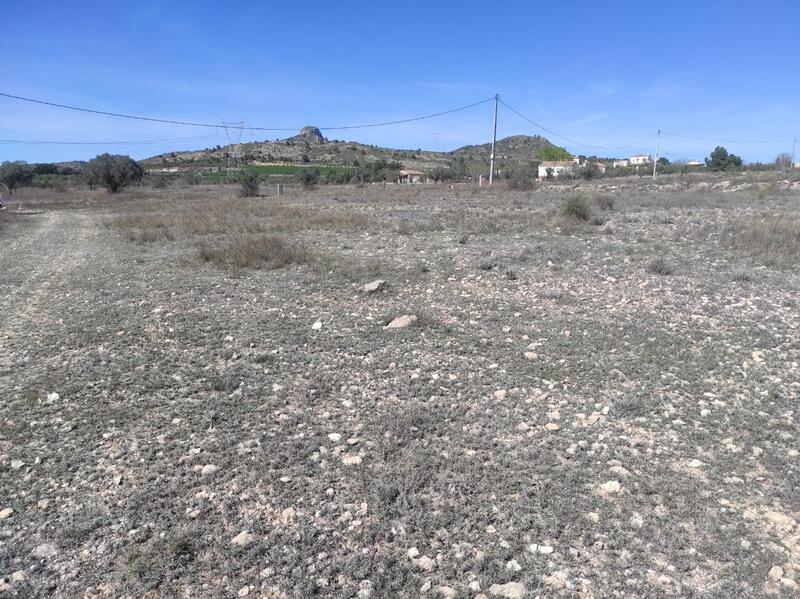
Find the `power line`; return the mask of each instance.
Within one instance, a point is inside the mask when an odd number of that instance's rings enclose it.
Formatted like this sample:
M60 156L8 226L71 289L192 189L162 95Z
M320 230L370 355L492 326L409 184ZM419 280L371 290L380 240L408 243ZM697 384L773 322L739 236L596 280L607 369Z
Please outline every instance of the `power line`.
M40 144L45 145L141 145L163 143L177 143L218 139L218 135L206 136L167 139L112 141L73 141L51 140L4 139L0 139L0 143L7 144L12 144L35 145Z
M219 128L219 123L209 123L148 117L99 110L62 104L0 92L0 96L27 102L81 112L136 120L178 125L211 128ZM339 126L317 127L321 130L344 130L370 128L407 123L446 115L465 110L494 100L494 96L474 103L444 111L425 115L398 120L364 124ZM243 126L240 128L255 131L296 131L300 128L248 126Z
M611 150L622 149L633 147L640 146L645 142L654 138L658 134L654 133L643 139L634 143L617 146L602 146L583 143L561 135L549 129L534 121L512 107L502 100L500 101L503 105L524 120L551 135L575 145L591 148Z
M662 135L678 138L700 141L712 142L748 144L750 143L757 144L775 144L792 143L792 140L755 140L717 139L704 137L681 135L683 134L675 134L662 131Z

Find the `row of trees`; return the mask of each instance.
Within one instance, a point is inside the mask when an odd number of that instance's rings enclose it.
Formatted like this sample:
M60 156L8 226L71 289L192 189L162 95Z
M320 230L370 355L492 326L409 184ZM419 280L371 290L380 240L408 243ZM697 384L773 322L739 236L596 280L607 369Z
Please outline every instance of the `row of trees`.
M139 163L127 156L106 154L99 155L85 164L82 173L91 190L98 186L104 186L110 193L115 193L132 183L140 182L145 172ZM19 187L29 185L33 182L35 176L60 175L70 175L75 173L74 169L66 169L60 168L55 165L43 164L31 165L23 161L14 161L0 163L0 182L12 192Z

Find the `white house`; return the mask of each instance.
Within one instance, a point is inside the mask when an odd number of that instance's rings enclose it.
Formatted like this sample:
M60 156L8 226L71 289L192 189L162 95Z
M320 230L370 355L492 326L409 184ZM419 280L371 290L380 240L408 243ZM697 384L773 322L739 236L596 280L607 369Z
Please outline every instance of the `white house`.
M576 164L573 160L566 160L562 161L545 161L540 163L538 167L538 178L541 180L547 179L548 175L553 178L558 178L562 176L573 174Z
M686 166L704 166L706 165L702 162L695 160L685 162Z
M414 170L401 170L399 180L398 178L398 183L404 183L408 184L415 183L420 183L424 182L425 178L425 173L420 171Z
M635 166L648 164L652 162L652 155L635 155L630 157L629 164Z
M626 167L630 164L628 159L620 159L618 160L614 160L612 164L613 169L614 168L622 167Z

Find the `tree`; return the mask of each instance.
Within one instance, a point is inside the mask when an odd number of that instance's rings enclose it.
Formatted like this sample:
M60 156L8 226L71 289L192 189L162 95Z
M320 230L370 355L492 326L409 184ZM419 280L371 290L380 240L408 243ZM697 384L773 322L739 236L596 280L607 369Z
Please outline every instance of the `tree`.
M125 155L112 155L105 153L98 156L87 163L84 168L84 174L91 189L98 185L103 185L111 193L115 193L132 183L140 181L144 173L138 162Z
M734 169L741 168L742 164L742 159L734 154L729 154L727 150L721 146L717 146L710 156L710 157L705 160L708 170L713 171L731 170Z
M657 165L660 166L668 166L671 164L669 160L665 157L660 157L657 161Z
M12 194L15 187L28 185L32 182L33 176L33 170L30 165L23 161L16 161L12 162L3 162L0 166L0 182L4 184Z
M429 172L429 176L437 183L451 180L454 178L454 172L449 168L443 167L439 166L441 167L436 167Z
M256 169L248 168L250 169L243 169L239 174L239 181L241 185L241 197L257 197L259 193L260 183L259 175Z
M541 161L551 161L568 160L572 158L572 156L565 148L551 145L552 146L545 146L538 151L537 156Z
M303 168L297 173L296 177L297 181L301 184L304 189L311 189L319 182L321 174L320 170L315 167Z
M786 152L782 152L777 156L775 161L776 165L783 167L787 167L791 165L792 161L792 155Z

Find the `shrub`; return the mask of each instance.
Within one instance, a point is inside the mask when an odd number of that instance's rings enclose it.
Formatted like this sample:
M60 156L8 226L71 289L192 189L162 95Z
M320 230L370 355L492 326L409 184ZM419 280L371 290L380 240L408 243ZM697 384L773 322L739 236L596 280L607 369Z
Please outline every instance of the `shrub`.
M239 174L239 182L241 186L240 193L242 197L258 197L260 184L258 172L253 169L243 169Z
M584 221L589 221L591 214L591 204L588 198L581 194L577 194L566 201L562 206L560 210L561 217L567 220Z
M96 157L87 163L84 169L84 174L91 189L98 185L103 185L111 193L115 193L132 183L141 181L144 173L143 169L136 161L125 155L112 155L105 153Z
M188 185L197 185L201 183L202 177L200 173L196 170L188 170L183 173L183 181Z
M647 271L652 274L655 274L665 276L673 274L675 269L664 257L660 256L652 260L651 260L647 267Z
M199 255L204 261L234 266L240 268L257 268L263 266L273 269L277 269L294 264L305 264L313 262L317 256L301 245L290 243L281 237L270 235L259 235L249 234L235 237L222 246L215 246L206 241L201 241L199 245Z
M303 168L296 176L297 180L304 189L311 189L320 181L320 170L317 168Z
M3 183L12 194L15 187L28 185L32 182L34 173L32 167L23 161L16 161L14 162L3 162L0 166L0 183Z

